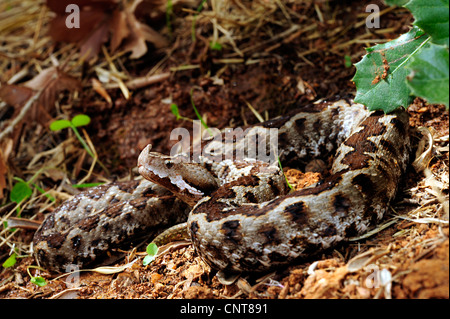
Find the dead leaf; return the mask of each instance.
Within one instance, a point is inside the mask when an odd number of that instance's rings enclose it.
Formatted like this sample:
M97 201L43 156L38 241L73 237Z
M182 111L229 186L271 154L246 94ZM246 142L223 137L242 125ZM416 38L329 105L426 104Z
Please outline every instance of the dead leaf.
M12 148L12 141L11 139L7 139L2 145L0 149L0 199L4 198L3 190L6 189L7 184L6 183L6 175L8 170L7 163L7 158L8 158Z
M32 79L20 85L7 85L1 88L0 93L0 98L6 102L16 107L16 109L20 109L33 94L33 92L44 89L36 104L32 107L26 116L27 120L38 121L44 124L47 120L51 118L49 112L53 107L59 92L66 89L72 91L77 90L81 90L81 83L76 79L66 74L57 67L51 67L44 70Z
M8 125L0 134L2 136L13 133L12 137L15 142L20 138L19 133L24 125L33 122L38 122L43 125L47 125L48 121L52 119L51 112L60 91L65 90L73 91L76 90L81 90L81 83L76 79L68 75L55 66L44 70L32 79L19 85L5 85L0 90L0 99L15 107L14 113Z
M112 22L112 26L114 26L116 32L112 32L111 39L111 50L112 52L116 51L116 50L125 38L127 38L130 34L130 30L127 26L126 16L125 12L121 11L115 11L113 15Z
M108 40L109 24L111 16L118 5L118 0L47 0L47 6L58 15L50 22L49 35L56 41L78 43L82 57L85 53L88 60L96 56L102 44ZM80 19L79 28L68 28L66 25L66 20L71 12L66 12L66 7L71 4L78 5L80 12Z
M49 33L55 41L63 41L77 43L80 48L80 54L88 59L95 57L99 52L102 45L108 41L109 33L111 33L111 51L113 52L119 49L132 52L130 58L138 58L147 52L147 46L145 40L153 43L155 47L159 48L167 45L167 41L157 32L150 27L138 21L135 14L143 15L154 14L161 15L165 13L165 1L146 1L138 0L129 5L117 0L47 0L47 6L58 15L51 21ZM66 20L69 14L64 11L69 4L74 4L78 5L80 12L80 28L66 28ZM142 2L145 6L139 6ZM139 11L134 11L139 7Z
M25 104L28 99L33 95L33 90L29 89L29 88L17 85L5 85L0 88L0 99L9 104L15 107L15 112L13 118L18 112L19 107Z

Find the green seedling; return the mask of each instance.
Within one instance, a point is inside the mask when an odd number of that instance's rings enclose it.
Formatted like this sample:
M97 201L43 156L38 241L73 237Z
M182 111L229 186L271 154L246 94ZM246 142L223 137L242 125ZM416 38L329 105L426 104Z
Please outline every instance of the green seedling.
M209 45L210 45L210 49L218 51L221 51L223 47L222 46L219 42L211 41Z
M15 179L19 181L13 186L13 187L10 194L10 200L15 203L19 204L24 200L28 198L32 195L32 189L29 185L29 182L27 182L21 179L16 177Z
M286 182L288 186L291 190L294 190L293 186L290 184L285 174L284 173L281 162L279 157L276 159L278 159L278 163L281 171L283 172L283 176L285 177Z
M58 131L67 128L71 128L82 145L83 147L92 158L95 158L94 154L87 144L81 136L77 128L81 126L85 126L89 124L91 120L89 116L82 114L74 116L71 121L62 119L63 120L56 120L50 124L50 129L53 131Z
M98 162L102 169L109 174L108 170L98 158L87 144L78 131L77 127L85 126L89 124L91 120L89 116L84 114L80 114L73 117L71 121L63 119L54 121L50 125L50 130L54 131L58 131L67 128L71 128L79 141L88 154L94 159L94 161Z
M191 32L191 37L193 42L195 42L196 38L195 33L195 28L196 18L198 14L199 13L201 12L206 1L207 0L202 0L200 4L197 8L196 11L197 13L194 15L192 23Z
M191 104L197 117L200 121L202 125L208 132L212 137L212 133L209 129L209 128L206 123L203 119L196 107L193 98L193 92L194 88L191 88L190 93L190 98Z
M47 285L47 283L45 279L43 277L39 276L33 276L30 271L31 268L35 269L44 270L43 268L36 266L28 266L27 268L27 272L30 277L30 282L40 287Z
M151 243L146 247L147 256L144 257L143 261L143 265L145 266L151 263L155 258L158 252L158 248L156 244L155 243Z
M212 133L210 130L208 126L199 112L196 107L193 98L193 87L190 92L190 98L191 104L197 117L200 121L202 125L208 132L212 137ZM175 115L177 120L181 119L183 120L194 121L191 119L180 115L179 110L177 104L173 103L169 106L171 107L171 112Z
M345 55L344 58L344 64L346 68L348 68L352 67L353 63L352 65L351 57L347 55Z
M177 120L184 120L193 121L190 119L180 115L178 105L174 103L173 102L170 106L171 108L171 112L175 115Z
M54 197L49 194L35 183L33 182L40 174L44 168L42 168L33 175L29 181L26 181L18 177L14 177L15 180L18 181L13 187L10 193L10 200L15 203L19 205L22 201L28 198L32 195L33 191L31 185L53 202L57 201ZM19 215L20 209L18 206L17 209Z
M172 27L171 18L173 15L173 5L171 0L169 0L167 1L166 10L166 27L167 27L170 38L172 38L172 31L173 33Z
M46 285L47 283L45 279L43 277L39 276L33 276L30 271L31 268L43 270L41 267L35 266L28 266L27 268L27 272L30 277L30 281L34 284L35 284L41 287ZM9 268L14 266L17 262L17 258L19 258L22 256L18 256L16 252L13 252L6 260L2 265L3 268Z
M9 268L15 265L17 261L16 256L17 258L17 254L14 251L6 260L2 265L3 268Z

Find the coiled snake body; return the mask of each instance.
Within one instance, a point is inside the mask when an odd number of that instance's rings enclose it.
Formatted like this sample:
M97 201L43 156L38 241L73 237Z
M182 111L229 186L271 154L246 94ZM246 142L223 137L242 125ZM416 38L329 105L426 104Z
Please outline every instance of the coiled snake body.
M365 232L381 218L396 193L399 182L406 169L409 156L409 129L407 112L400 109L388 115L378 112L369 112L361 105L345 100L334 102L317 102L309 109L283 116L251 128L259 131L278 128L278 142L282 162L302 166L310 159L320 157L327 159L331 155L335 154L330 176L313 186L289 193L281 170L254 160L212 162L205 158L202 163L180 163L172 158L151 152L149 147L143 150L138 160L139 170L144 180L103 185L77 195L48 215L34 237L35 256L40 265L54 271L64 271L71 263L83 267L98 259L111 249L142 235L155 233L174 224L186 221L194 247L203 260L215 269L230 272L266 271L321 252L349 238Z

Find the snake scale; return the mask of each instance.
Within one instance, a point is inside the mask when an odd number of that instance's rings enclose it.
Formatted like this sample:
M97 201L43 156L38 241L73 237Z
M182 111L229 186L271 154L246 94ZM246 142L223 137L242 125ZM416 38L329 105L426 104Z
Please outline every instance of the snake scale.
M210 161L207 157L199 163L185 163L151 151L150 145L141 152L138 162L139 170L144 179L102 185L80 193L64 203L46 217L33 239L35 257L41 266L53 271L65 271L70 264L84 267L100 260L110 251L143 235L155 235L171 225L187 221L188 231L196 251L206 263L215 269L227 272L264 272L323 252L349 238L366 232L382 218L390 202L395 196L399 183L408 163L410 143L408 115L402 108L388 114L367 111L365 107L348 99L335 101L319 101L300 111L295 111L255 126L255 130L278 129L279 158L283 164L303 168L313 157L327 160L334 155L329 175L315 185L296 191L289 191L282 171L277 167L253 159Z

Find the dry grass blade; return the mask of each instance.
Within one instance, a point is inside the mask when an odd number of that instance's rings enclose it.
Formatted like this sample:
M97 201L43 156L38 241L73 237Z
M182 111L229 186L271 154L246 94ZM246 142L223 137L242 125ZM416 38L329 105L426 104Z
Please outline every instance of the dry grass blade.
M132 266L135 262L139 260L140 259L136 259L126 264L119 266L104 266L98 267L91 269L81 269L66 273L56 277L52 280L57 280L62 278L66 276L73 275L74 273L85 272L96 272L98 273L107 275L119 273Z
M14 228L29 229L34 230L38 229L41 224L41 222L28 219L12 217L7 218L8 227L10 228Z
M393 225L398 222L396 218L395 218L391 220L378 226L364 234L360 236L354 237L349 238L348 241L352 242L353 241L359 241L363 239L366 239L376 234Z

